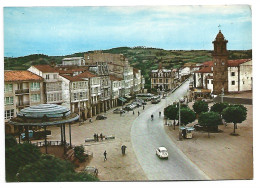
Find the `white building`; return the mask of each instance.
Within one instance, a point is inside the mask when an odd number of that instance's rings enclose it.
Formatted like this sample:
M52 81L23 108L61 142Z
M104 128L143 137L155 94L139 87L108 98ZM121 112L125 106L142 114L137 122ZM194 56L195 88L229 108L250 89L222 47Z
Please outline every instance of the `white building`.
M28 70L33 73L37 75L42 77L44 79L44 83L45 95L46 96L45 101L48 104L57 104L61 105L63 103L62 92L62 81L59 76L59 72L53 67L49 65L32 65Z
M252 83L253 85L252 78L252 60L250 59L239 59L237 60L229 60L227 61L228 73L228 92L235 92L248 91L252 90ZM209 89L209 90L213 91L213 86L214 82L213 75L213 61L209 61L204 63L200 70L196 71L194 74L194 87L197 88Z
M62 61L62 65L65 66L83 66L85 65L85 61L83 57L72 57L70 58L63 58Z

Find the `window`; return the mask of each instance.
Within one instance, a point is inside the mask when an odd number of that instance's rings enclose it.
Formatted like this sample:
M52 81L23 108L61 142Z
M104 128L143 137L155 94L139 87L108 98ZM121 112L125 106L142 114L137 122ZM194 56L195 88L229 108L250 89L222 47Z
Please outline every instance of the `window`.
M41 89L40 88L40 83L38 82L34 82L30 83L30 89L33 91Z
M225 62L223 60L222 65L225 65Z
M243 81L243 84L245 84L245 81Z
M5 110L5 119L9 119L13 118L14 114L14 109L10 109L12 110Z
M4 92L6 93L7 92L12 92L13 90L13 84L5 84Z
M32 94L31 97L31 102L40 102L41 101L40 97L41 99L40 94Z
M50 102L61 101L62 99L62 94L60 93L55 93L53 94L48 94L47 97L47 101Z
M159 79L159 83L162 83L162 79Z
M209 83L209 81L211 80L207 80L208 85Z
M154 83L156 83L156 79L154 79Z
M231 76L235 76L235 72L231 72Z
M74 93L73 95L73 99L76 100L78 100L78 96L77 93Z
M49 74L46 75L46 80L49 80Z
M13 105L13 97L5 97L5 105Z
M235 81L231 81L233 82L230 84L235 85Z
M211 84L213 84L213 80L211 80Z
M166 83L168 83L168 79L166 79Z
M54 74L53 77L55 79L57 79L57 74Z

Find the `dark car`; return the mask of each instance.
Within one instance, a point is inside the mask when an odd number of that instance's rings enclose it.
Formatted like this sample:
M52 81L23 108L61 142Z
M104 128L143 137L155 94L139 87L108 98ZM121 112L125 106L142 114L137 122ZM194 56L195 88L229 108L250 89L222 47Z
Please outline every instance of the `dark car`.
M103 120L107 119L107 117L103 115L98 115L96 118L96 120Z
M113 113L117 114L124 113L125 113L125 111L119 108L115 108L117 109L113 110Z

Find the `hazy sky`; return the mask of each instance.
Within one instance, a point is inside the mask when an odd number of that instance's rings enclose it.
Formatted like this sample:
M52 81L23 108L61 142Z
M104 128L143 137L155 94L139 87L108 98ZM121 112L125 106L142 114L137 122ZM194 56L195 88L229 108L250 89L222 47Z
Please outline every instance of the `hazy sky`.
M218 26L220 23L222 32L228 41L228 49L233 50L244 50L252 48L252 34L251 11L250 7L245 5L232 5L230 6L149 6L125 7L42 7L4 8L4 55L7 57L14 57L40 53L48 55L66 55L78 52L83 52L91 50L100 50L124 46L132 47L137 46L143 46L176 50L193 50L202 49L213 50L212 42L219 31Z

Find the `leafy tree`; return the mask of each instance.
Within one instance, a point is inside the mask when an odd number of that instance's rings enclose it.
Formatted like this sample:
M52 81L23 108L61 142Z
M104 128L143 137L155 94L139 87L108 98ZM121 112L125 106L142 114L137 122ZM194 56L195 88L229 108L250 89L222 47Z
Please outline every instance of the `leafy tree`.
M42 156L39 160L35 162L22 167L19 170L19 181L24 182L52 182L57 181L58 174L59 175L63 173L73 173L74 171L73 166L70 162L63 160L62 160L51 155L42 155Z
M17 145L17 140L15 139L16 138L10 135L6 135L5 138L5 147L6 149Z
M84 162L86 159L86 155L84 153L84 148L81 144L81 146L77 146L74 148L74 152L75 156L80 162Z
M99 181L99 179L89 174L82 172L79 173L75 172L69 172L67 173L63 173L59 175L55 181L60 182L77 182L94 181Z
M197 115L198 115L203 112L208 112L208 105L205 101L199 100L200 101L196 101L193 105L193 108Z
M185 126L189 123L193 122L196 118L196 116L194 112L195 111L190 110L192 109L186 108L182 108L180 109L181 119L181 124L184 124ZM179 114L177 114L177 118L179 118Z
M229 106L229 104L224 102L225 103L218 102L220 103L216 103L212 106L211 107L210 111L216 112L220 114L221 114L224 109Z
M203 112L199 115L199 119L198 120L199 124L206 128L207 128L208 132L208 136L209 138L209 134L210 130L215 129L217 130L218 129L218 125L221 121L219 114L216 112L210 111L212 112Z
M237 123L242 123L245 119L246 121L247 115L247 109L242 105L233 105L228 107L223 110L222 115L223 118L226 122L231 123L231 122L234 123L234 129L233 134L235 134L235 130L237 127Z
M177 118L178 111L178 107L175 105L171 105L169 106L164 109L164 113L165 117L171 120L174 120L174 131L175 129L175 121Z
M27 143L23 143L25 144L19 144L12 147L6 149L5 156L6 162L5 160L6 166L6 180L9 181L15 181L15 177L19 169L19 168L31 163L35 163L34 162L39 160L41 155L41 153L38 147L34 145Z

